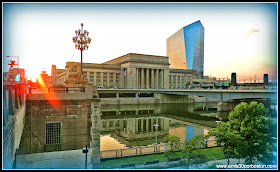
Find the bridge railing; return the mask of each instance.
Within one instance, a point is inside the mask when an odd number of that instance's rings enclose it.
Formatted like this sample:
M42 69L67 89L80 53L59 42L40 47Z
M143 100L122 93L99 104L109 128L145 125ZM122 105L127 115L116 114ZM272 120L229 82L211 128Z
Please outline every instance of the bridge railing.
M77 92L85 92L86 90L86 88L84 87L43 87L39 88L39 91L50 93L68 93L72 92L70 93ZM30 95L32 93L32 89L30 88L29 87L29 91Z

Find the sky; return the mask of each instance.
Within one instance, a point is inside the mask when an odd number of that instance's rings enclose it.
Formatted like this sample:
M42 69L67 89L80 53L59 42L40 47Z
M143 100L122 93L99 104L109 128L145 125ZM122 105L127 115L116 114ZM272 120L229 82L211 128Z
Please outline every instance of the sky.
M64 69L67 61L81 62L80 51L75 48L72 38L75 34L75 30L81 29L81 23L85 24L84 29L90 32L88 36L92 39L88 50L83 51L83 62L90 63L102 63L129 53L133 53L166 56L166 39L181 28L194 22L200 20L205 29L204 42L204 75L220 78L230 78L232 72L236 72L238 81L242 80L255 80L262 82L264 73L269 74L269 79L276 80L278 67L277 65L278 55L277 43L278 3L2 3L2 68L4 72L9 70L8 60L18 59L9 56L19 56L19 68L25 68L27 77L35 81L40 72L44 70L51 76L51 65L55 65L60 69Z

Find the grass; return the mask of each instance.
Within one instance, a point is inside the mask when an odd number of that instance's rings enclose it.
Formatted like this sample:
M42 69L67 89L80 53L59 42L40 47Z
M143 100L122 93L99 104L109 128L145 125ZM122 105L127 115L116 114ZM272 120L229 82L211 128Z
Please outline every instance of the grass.
M161 162L168 160L164 157L164 153L159 153L157 154L146 155L142 155L131 157L127 157L111 159L105 159L101 160L100 168L102 169L106 169L117 168L121 165L124 164L131 164L142 165L146 162L151 161L158 160ZM224 159L225 158L222 152L222 151L221 147L216 147L212 148L206 148L201 150L201 151L206 157L207 161L222 159ZM157 167L160 168L164 168L162 167Z

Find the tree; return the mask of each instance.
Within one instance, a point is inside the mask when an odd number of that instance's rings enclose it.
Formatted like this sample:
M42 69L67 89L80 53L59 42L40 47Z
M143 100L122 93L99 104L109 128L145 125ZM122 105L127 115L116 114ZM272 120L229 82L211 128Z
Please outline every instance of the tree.
M196 136L184 142L182 149L182 153L181 155L182 159L180 162L181 166L186 166L188 170L189 169L192 160L192 164L197 166L197 167L201 164L205 163L206 162L206 158L204 154L201 153L201 148L204 147L204 136L202 135L196 135Z
M230 158L239 158L239 156L236 150L241 144L240 142L242 139L241 135L235 131L231 131L230 128L230 123L228 122L226 123L221 123L219 127L214 129L210 131L208 135L211 136L215 136L217 144L222 145L223 145L222 149L223 153L227 160L228 166L230 162Z
M274 158L273 151L275 151L275 146L274 146L272 137L276 134L275 127L273 127L273 123L272 119L269 114L269 112L262 103L252 102L248 104L244 102L241 102L230 112L228 117L229 121L226 123L221 122L221 125L210 133L217 132L214 134L218 140L216 141L224 144L223 150L227 158L234 157L243 158L247 164L252 164L256 160L265 163L269 164Z
M204 154L201 153L201 148L204 147L204 136L202 135L197 135L194 137L184 142L185 143L180 142L180 138L176 136L169 135L164 138L164 143L169 143L170 147L171 148L164 152L164 156L168 159L181 158L180 163L180 165L189 168L191 164L198 166L201 164L206 162L206 158Z
M178 158L179 156L179 155L175 153L181 149L181 145L180 138L177 136L172 135L168 135L164 137L163 141L164 143L168 143L170 145L170 149L166 150L164 153L164 158L165 156L168 160Z
M251 164L255 159L264 163L269 163L273 157L273 147L274 149L272 137L276 131L273 131L272 122L272 118L270 117L268 109L266 109L262 103L252 102L249 104L242 102L234 108L234 109L229 115L230 126L232 130L241 134L241 136L245 138L242 141L242 145L237 150L241 157L245 159L245 162Z

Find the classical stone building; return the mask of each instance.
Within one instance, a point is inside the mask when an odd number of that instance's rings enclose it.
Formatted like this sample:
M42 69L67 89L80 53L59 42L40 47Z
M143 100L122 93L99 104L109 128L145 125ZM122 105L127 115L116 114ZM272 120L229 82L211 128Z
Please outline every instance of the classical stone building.
M88 82L100 87L113 88L134 88L143 89L154 88L152 89L163 88L167 89L170 88L187 88L187 84L192 84L193 72L192 70L180 69L169 69L169 57L165 56L160 56L140 54L130 53L100 64L92 63L83 63L83 78L88 80ZM53 85L65 85L65 82L69 76L69 73L73 70L71 66L76 66L80 67L80 62L67 62L65 69L56 69L55 65L52 66Z

